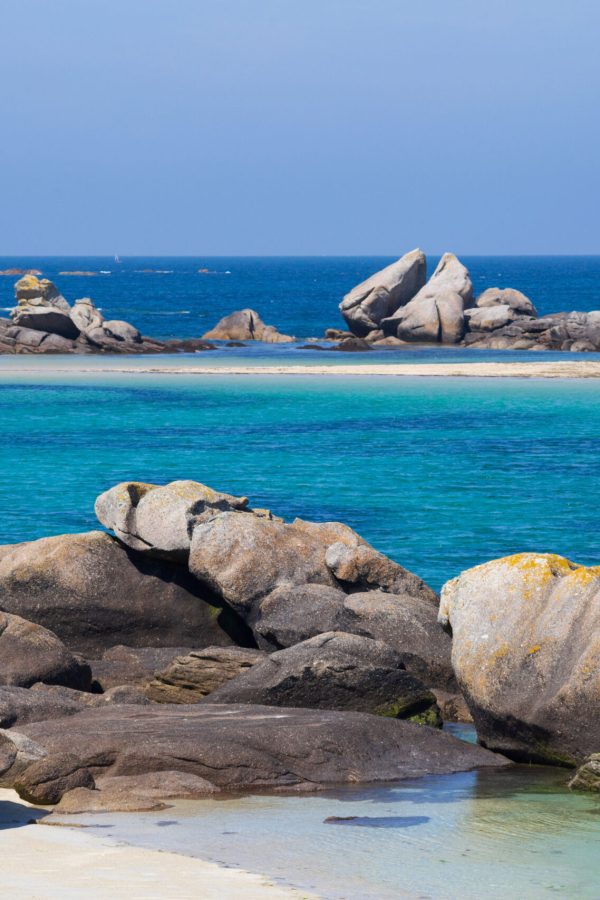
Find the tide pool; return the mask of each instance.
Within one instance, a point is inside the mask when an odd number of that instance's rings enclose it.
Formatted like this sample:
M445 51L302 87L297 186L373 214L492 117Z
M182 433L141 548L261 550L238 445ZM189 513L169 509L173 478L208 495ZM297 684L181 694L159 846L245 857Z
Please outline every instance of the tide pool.
M465 568L494 557L525 550L561 553L583 563L597 562L600 423L597 381L355 378L326 379L308 375L294 378L170 375L124 374L44 374L43 365L37 374L24 375L4 368L0 374L0 541L6 543L98 527L93 512L94 497L122 479L163 482L192 478L229 492L248 495L256 506L267 506L283 516L347 522L382 551L425 578L435 588Z

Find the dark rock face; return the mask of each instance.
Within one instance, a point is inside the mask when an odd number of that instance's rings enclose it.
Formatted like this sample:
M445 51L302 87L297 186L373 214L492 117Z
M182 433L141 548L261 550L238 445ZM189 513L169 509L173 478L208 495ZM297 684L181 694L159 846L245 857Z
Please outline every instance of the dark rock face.
M328 632L269 656L218 688L206 698L206 702L229 703L244 703L274 706L354 710L395 717L405 718L431 711L434 721L437 710L435 697L416 679L406 672L398 655L383 642L340 632Z
M96 776L135 776L155 772L178 771L197 776L222 789L232 791L267 789L301 790L349 783L376 782L468 770L476 767L507 765L506 760L479 747L461 742L440 731L397 720L363 713L200 703L192 706L111 707L87 710L69 719L67 730L61 720L31 724L16 733L4 731L0 745L0 761L3 767L2 784L15 786L21 797L42 804L53 804L74 787L93 788Z
M508 324L499 324L497 328L477 331L475 326L470 326L470 330L465 337L465 345L485 349L536 349L569 350L576 352L595 351L600 350L600 311L586 312L559 313L534 319L531 315L518 315Z
M163 671L157 672L154 680L149 683L146 689L146 696L154 702L167 703L195 703L231 679L235 679L267 656L263 651L234 647L210 647L203 650L193 651L186 655L181 655L174 659Z
M22 616L54 631L67 646L93 659L115 644L145 647L170 647L242 644L254 643L251 636L241 621L217 599L209 598L183 567L144 556L128 550L114 538L102 532L90 532L84 534L66 535L0 548L0 606L7 612Z
M28 687L34 683L41 681L81 689L88 689L90 682L90 667L72 654L56 635L44 627L12 614L0 613L0 685Z

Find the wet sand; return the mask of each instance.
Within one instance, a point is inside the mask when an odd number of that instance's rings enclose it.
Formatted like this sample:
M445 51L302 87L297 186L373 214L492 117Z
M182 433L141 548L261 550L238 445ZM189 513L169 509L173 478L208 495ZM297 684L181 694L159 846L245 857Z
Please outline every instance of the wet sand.
M171 852L143 849L91 834L81 827L50 826L52 817L45 817L44 812L21 801L15 791L2 789L0 793L0 828L2 832L2 896L17 900L105 900L240 900L314 900L315 894L277 886L266 877ZM114 815L104 814L97 817L97 821L110 827Z
M594 361L503 362L384 364L353 363L348 364L284 365L261 364L247 365L182 365L172 359L161 361L131 360L129 365L122 360L99 360L93 365L83 361L71 361L67 364L46 359L41 366L29 361L19 360L19 364L11 367L0 367L0 375L34 375L45 374L52 375L147 374L201 376L285 376L382 377L411 377L544 378L600 378L600 362Z

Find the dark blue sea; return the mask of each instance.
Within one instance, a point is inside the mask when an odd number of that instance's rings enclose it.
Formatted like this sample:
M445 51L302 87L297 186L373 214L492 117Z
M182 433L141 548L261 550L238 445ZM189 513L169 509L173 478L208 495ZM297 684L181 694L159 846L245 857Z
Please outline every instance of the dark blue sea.
M336 307L344 294L357 283L392 261L392 257L200 257L194 258L177 257L123 258L119 264L111 257L0 257L0 268L37 268L57 284L68 301L88 295L101 307L106 318L129 320L145 334L160 338L197 337L206 331L222 316L236 309L250 307L258 311L264 320L284 332L301 338L322 336L325 328L344 325ZM511 287L521 290L532 299L541 315L560 311L600 309L600 257L465 257L461 259L468 266L477 294L490 286ZM10 308L14 301L14 277L0 277L0 307ZM97 272L94 276L71 276L58 273L73 270ZM428 257L428 270L433 273L438 257Z

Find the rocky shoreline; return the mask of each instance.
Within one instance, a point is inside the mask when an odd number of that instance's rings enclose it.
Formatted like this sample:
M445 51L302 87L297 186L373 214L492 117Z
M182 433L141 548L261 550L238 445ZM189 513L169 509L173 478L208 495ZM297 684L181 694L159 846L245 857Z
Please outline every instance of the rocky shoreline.
M445 585L440 599L421 579L374 549L350 528L340 523L286 522L268 510L252 508L248 499L219 492L196 482L182 481L163 486L130 482L117 485L98 497L95 511L105 530L50 538L0 547L0 780L24 799L65 812L155 809L174 798L256 790L307 791L345 783L374 783L525 761L584 768L572 786L597 788L595 753L600 745L597 680L600 574L550 554L522 554L475 567ZM462 743L440 729L442 721L473 719L481 746Z
M316 338L307 338L296 349L357 352L383 348L401 348L411 345L447 345L478 349L549 350L581 352L600 351L600 312L564 312L538 317L533 301L514 288L489 288L476 297L468 270L452 253L445 253L428 281L426 255L417 248L353 288L338 306L349 330L329 327L324 334L325 346ZM264 322L256 310L245 308L224 316L214 327L197 338L161 340L143 335L130 322L106 319L90 298L78 298L71 306L51 281L39 278L37 270L31 270L15 283L15 306L9 318L0 318L0 354L164 354L213 350L220 346L237 347L254 341L269 344L293 344L297 339ZM18 269L4 271L21 273Z

